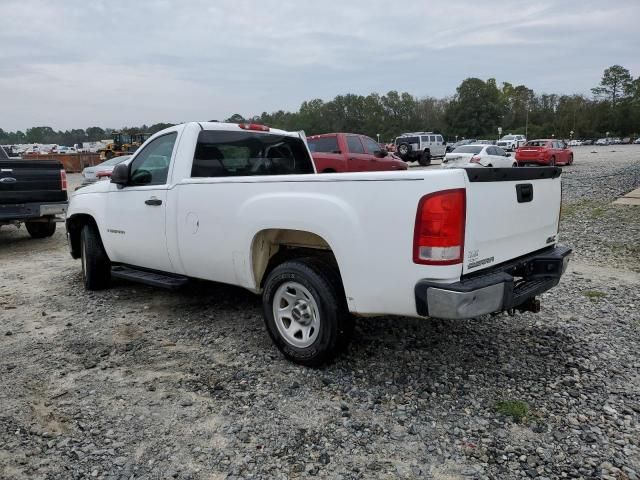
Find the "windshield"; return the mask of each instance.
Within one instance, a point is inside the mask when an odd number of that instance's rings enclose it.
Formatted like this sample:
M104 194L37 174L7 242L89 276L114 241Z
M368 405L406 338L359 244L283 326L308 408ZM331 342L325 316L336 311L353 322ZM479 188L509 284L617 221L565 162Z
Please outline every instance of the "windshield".
M477 154L481 152L484 147L482 146L462 146L457 148L451 153L460 153Z
M507 135L503 137L502 140L512 140L516 139L516 137L512 135Z
M111 159L105 161L100 164L100 166L111 166L116 165L131 158L131 155L125 155L123 156L115 157Z

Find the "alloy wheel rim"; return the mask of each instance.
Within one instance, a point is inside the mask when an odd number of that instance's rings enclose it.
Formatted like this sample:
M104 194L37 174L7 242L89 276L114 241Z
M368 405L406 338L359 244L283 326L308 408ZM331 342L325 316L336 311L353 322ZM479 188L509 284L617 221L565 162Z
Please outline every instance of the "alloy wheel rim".
M291 345L298 348L305 348L313 344L317 338L320 330L320 319L318 307L316 301L307 288L297 282L290 281L284 283L278 287L273 298L273 314L277 329L284 340Z

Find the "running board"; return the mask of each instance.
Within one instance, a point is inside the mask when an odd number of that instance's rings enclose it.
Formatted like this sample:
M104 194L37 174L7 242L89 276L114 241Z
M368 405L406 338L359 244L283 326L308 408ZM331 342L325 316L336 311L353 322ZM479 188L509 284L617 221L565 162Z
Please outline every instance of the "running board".
M135 282L146 284L151 286L169 289L177 289L182 287L187 284L189 280L188 277L180 276L175 276L159 273L142 270L124 266L114 266L111 270L112 277L128 280Z

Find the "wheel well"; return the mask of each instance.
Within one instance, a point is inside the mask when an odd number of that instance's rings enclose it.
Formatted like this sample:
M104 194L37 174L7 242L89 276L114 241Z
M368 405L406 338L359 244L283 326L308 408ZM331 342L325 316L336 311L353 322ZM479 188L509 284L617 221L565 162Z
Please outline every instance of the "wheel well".
M69 237L71 253L72 257L76 259L80 257L80 238L83 227L88 224L94 226L98 232L97 224L92 216L87 214L76 214L66 219L66 227Z
M268 229L258 232L253 240L251 257L253 274L257 287L262 287L265 279L273 268L287 260L304 257L321 257L337 266L337 262L330 246L322 237L311 232L288 229Z

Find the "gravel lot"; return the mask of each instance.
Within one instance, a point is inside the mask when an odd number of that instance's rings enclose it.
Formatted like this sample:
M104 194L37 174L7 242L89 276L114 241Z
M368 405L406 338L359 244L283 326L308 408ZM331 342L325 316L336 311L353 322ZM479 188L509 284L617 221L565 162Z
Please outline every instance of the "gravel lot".
M80 265L69 257L62 228L49 240L31 240L25 230L3 227L0 233L0 473L2 479L63 478L155 479L280 478L416 478L451 479L573 478L640 479L640 207L610 205L613 199L640 185L640 146L576 147L576 165L565 169L562 240L575 248L575 259L560 286L543 296L543 312L456 321L386 318L358 320L352 349L331 366L318 370L302 368L285 361L269 341L261 320L259 299L240 289L204 283L177 294L123 282L108 291L90 294L81 288Z

